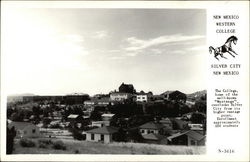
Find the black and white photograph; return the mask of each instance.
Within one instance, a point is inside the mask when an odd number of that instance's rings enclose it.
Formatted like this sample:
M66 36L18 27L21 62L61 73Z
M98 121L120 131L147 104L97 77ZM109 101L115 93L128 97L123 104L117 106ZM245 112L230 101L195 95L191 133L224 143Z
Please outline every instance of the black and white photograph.
M206 9L174 9L94 8L18 8L9 10L3 27L5 63L8 73L6 77L7 108L6 119L6 154L124 154L139 155L150 154L173 155L206 154L206 146L207 93L205 79L206 57L207 53L206 42Z
M1 1L1 66L0 151L1 161L142 161L249 161L249 24L249 1L135 1L49 1Z

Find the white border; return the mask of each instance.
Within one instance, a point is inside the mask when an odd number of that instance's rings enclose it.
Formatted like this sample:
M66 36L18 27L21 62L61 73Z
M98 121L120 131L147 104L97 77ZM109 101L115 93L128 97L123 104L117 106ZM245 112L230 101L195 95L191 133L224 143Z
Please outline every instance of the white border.
M1 7L1 12L6 9L13 8L55 8L139 8L148 8L161 9L165 8L168 9L172 8L177 9L206 9L210 12L213 12L219 9L231 8L233 12L234 9L238 10L240 9L246 13L246 18L244 18L240 21L246 21L247 29L249 29L249 1L241 1L237 2L231 1L224 1L218 2L214 1L210 2L192 1L166 1L168 2L160 1L122 1L118 2L112 1L53 1L50 2L46 1L3 1ZM249 155L247 154L241 155L228 155L222 154L190 155L182 156L184 155L95 155L97 154L89 155L84 154L82 155L60 155L56 154L50 155L5 155L6 138L5 134L6 134L6 124L6 111L5 107L6 103L6 95L4 90L5 84L3 77L7 71L3 71L3 66L4 62L1 62L1 108L1 160L12 161L19 161L17 160L26 161L249 161ZM247 153L249 150L249 144L248 140L249 136L249 113L245 114L244 118L248 124L246 124L246 139L239 139L242 140L246 140L246 145L241 149L246 149ZM247 92L245 93L248 98L249 95L248 88L249 78L244 86ZM217 145L208 139L207 145ZM247 48L245 53L249 53L249 43ZM249 77L249 69L246 70L247 77ZM247 98L245 98L247 104L249 107L249 103ZM248 60L244 64L248 65ZM209 123L209 115L208 117L208 125ZM250 34L246 34L247 37ZM4 58L0 59L4 61ZM209 88L209 82L208 85ZM209 135L209 129L208 132Z

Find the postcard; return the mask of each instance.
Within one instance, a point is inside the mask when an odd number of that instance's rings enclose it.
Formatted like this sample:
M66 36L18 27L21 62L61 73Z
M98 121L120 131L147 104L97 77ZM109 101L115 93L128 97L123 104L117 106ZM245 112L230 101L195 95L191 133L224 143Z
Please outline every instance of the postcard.
M1 7L1 144L1 160L6 161L249 161L249 1L241 1L106 1L3 1Z

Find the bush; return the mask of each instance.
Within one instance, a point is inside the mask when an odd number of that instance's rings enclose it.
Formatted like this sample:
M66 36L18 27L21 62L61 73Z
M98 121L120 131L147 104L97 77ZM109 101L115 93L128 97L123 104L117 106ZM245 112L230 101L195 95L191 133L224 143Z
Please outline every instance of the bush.
M60 150L66 150L66 148L65 144L61 141L56 141L54 142L52 147L55 149Z
M24 138L20 140L20 145L23 147L35 147L35 142L29 139Z
M47 148L47 145L44 143L40 143L39 146L39 148Z
M75 154L79 154L80 152L78 149L74 151Z
M72 131L72 135L74 139L81 140L86 140L86 135L81 133L80 131L73 129Z
M39 142L39 144L43 144L48 145L52 144L52 141L47 139L41 139L37 142Z

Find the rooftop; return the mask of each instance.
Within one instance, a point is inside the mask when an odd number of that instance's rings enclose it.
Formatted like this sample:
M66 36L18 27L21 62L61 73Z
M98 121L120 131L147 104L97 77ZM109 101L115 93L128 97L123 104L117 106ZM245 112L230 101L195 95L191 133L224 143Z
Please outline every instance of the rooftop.
M158 140L156 141L161 140L164 138L167 138L165 136L157 134L149 133L151 134L142 135L144 139L149 140Z
M149 122L147 123L146 123L140 126L139 128L148 129L160 129L164 127L165 126L159 123Z
M80 115L75 114L71 114L67 117L70 118L76 118Z
M181 132L174 134L173 135L168 137L168 141L169 139L170 141L174 138L176 138L180 136L185 135L189 136L189 137L198 141L199 141L205 137L205 136L197 132L190 130L191 131L186 131L181 133Z
M85 132L89 133L102 134L112 134L118 132L118 128L109 126L105 126L105 127L98 128L87 131Z
M112 117L116 114L102 114L104 115L100 115L103 117Z

